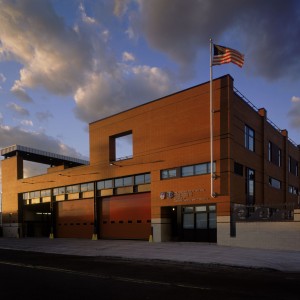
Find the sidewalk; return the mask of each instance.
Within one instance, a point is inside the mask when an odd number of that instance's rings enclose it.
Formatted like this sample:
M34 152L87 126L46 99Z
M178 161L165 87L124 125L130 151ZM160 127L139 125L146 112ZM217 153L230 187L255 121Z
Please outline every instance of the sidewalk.
M95 241L82 239L72 239L24 238L0 238L0 249L7 249L51 253L69 255L90 256L119 257L129 259L158 260L207 264L216 264L232 266L258 268L267 268L281 271L292 272L300 272L300 252L292 251L287 251L255 249L221 246L214 244L178 242L151 243L144 241L120 240L99 240Z

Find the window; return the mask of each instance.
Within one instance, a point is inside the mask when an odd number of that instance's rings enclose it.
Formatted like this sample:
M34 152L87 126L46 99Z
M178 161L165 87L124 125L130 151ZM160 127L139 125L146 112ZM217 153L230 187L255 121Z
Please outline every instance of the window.
M135 178L135 185L146 184L151 182L150 173L146 173L148 174L143 174L137 175L133 178Z
M53 195L58 195L65 194L65 187L60 187L58 188L54 188L53 191Z
M66 189L66 193L78 193L80 189L78 188L81 186L77 185L73 185L71 186L67 186Z
M246 204L249 205L254 205L255 201L255 171L249 168L247 168L246 171Z
M110 146L109 153L110 157L109 158L110 161L115 161L129 159L133 157L133 138L132 131L128 131L114 136L109 137L109 148Z
M107 180L105 180L97 182L97 188L98 190L105 189L109 189L113 188L113 180L111 179Z
M51 196L51 190L49 189L45 190L42 190L41 193L41 197L46 197Z
M170 169L164 170L161 171L161 178L164 179L172 178L177 177L177 170L175 167L174 169Z
M94 190L94 183L84 183L80 185L80 188L81 192L92 191Z
M271 142L269 142L268 145L268 161L271 162L280 167L281 165L281 149L276 145Z
M293 186L289 186L288 189L289 193L293 194L294 195L298 195L298 188L297 188Z
M290 173L296 176L298 176L298 162L290 156L289 157L288 165L289 171Z
M210 173L210 162L206 163L205 163L194 165L181 167L181 176L184 177L197 175L208 174ZM213 167L213 171L215 172L216 166L214 161Z
M243 165L236 162L234 162L234 173L238 175L243 176Z
M133 185L133 177L131 176L127 177L124 177L115 179L115 187L131 186Z
M253 129L246 125L245 126L245 145L246 149L247 149L254 152L255 150L255 133Z
M270 186L271 186L277 189L281 189L281 182L278 180L271 177L269 177L269 182Z
M30 192L29 195L30 199L34 198L38 198L41 197L41 192L39 191L33 191L35 192Z

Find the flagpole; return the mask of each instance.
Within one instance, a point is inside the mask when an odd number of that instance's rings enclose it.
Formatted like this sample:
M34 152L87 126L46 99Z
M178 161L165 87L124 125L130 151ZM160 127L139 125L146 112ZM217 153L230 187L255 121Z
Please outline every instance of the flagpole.
M213 90L212 86L213 80L212 59L213 42L210 38L210 165L211 185L211 197L215 198L213 179L214 181L213 166Z

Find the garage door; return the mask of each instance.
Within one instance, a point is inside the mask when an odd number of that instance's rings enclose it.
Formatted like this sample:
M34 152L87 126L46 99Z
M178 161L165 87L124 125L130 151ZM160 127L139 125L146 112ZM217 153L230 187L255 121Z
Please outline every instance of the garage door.
M94 210L93 199L89 199L87 200L80 200L64 201L55 203L56 205L56 237L61 238L71 237L72 238L91 238L93 234Z
M116 239L148 239L151 232L151 202L150 193L144 193L142 194L126 195L103 198L102 203L100 230L101 238Z

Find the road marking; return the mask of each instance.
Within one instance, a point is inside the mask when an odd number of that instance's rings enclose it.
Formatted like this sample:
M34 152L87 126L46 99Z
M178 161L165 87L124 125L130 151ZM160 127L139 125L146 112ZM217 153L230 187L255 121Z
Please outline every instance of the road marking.
M83 272L66 269L50 267L44 266L27 264L21 263L17 263L5 261L0 261L0 265L1 264L20 267L27 268L57 272L65 273L75 275L85 276L97 278L114 280L126 282L136 283L143 284L147 284L152 285L150 284L165 286L172 286L190 289L211 290L211 288L210 287L206 287L186 284L184 283L174 283L159 281L140 279L135 279L135 278L115 276L107 275L100 273L93 273Z

